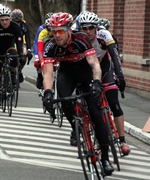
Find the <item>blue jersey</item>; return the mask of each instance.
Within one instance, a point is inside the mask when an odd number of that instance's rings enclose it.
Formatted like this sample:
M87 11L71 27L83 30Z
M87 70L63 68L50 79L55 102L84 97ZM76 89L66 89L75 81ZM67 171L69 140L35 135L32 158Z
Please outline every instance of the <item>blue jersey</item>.
M45 30L45 24L44 24L40 26L37 31L35 39L34 48L34 55L37 59L38 57L38 38L40 33L44 28Z

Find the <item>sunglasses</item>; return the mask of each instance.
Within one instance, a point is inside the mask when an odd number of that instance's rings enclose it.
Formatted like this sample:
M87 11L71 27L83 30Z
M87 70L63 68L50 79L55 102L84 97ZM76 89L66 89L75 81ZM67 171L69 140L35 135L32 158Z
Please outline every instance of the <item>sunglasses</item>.
M82 30L86 31L87 30L92 30L96 27L94 26L91 26L87 27L82 27Z
M70 29L65 28L67 29L61 29L55 30L57 29L51 29L52 34L55 35L58 33L60 34L64 34L65 32L69 30Z
M10 20L10 18L1 18L0 21L6 21Z

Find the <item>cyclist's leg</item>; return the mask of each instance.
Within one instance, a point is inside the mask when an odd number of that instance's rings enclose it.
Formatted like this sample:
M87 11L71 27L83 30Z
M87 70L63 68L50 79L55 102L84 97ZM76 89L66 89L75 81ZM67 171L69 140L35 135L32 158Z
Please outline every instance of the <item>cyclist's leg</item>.
M24 79L23 75L22 70L24 67L26 63L27 59L28 58L24 55L27 55L27 49L25 44L23 44L23 53L24 57L20 58L19 63L19 81L20 83L24 81Z
M110 107L113 113L114 117L114 119L118 132L121 145L121 150L123 154L124 155L128 155L130 153L130 149L126 142L125 138L124 127L124 115L122 110L120 106L120 104L118 98L118 90L116 89L113 89L106 91L106 97L108 101Z
M73 92L75 88L75 84L70 76L70 74L68 74L65 72L60 71L58 72L57 81L57 88L59 96L59 97L63 97L72 95ZM76 141L75 126L73 122L73 115L75 115L75 111L73 105L70 101L66 101L68 102L62 102L62 107L65 115L67 119L70 123L73 130L71 133L71 139L70 141L71 145L76 146Z
M116 84L105 89L106 93L105 91L106 97L107 99L112 112L113 112L114 118L115 123L117 128L120 140L120 143L122 143L121 148L123 154L125 155L129 154L130 150L129 146L126 144L124 130L124 115L119 102L118 95L118 86L117 88ZM113 71L112 69L106 73L105 72L105 76L102 79L103 83L115 82Z
M114 169L109 161L108 152L109 147L108 146L109 143L108 138L108 133L106 125L104 122L101 110L101 105L100 96L95 97L92 95L91 95L86 98L86 99L90 115L95 126L95 130L96 136L98 140L101 147L102 154L102 158L101 158L103 166L104 166L104 171L106 174L107 175L111 175L111 174L114 170ZM89 83L85 84L87 85L84 84L83 89L85 91L89 91Z
M37 77L36 86L38 89L42 89L43 87L43 76L41 68L37 68Z
M10 67L12 82L12 84L16 84L17 80L16 79L15 72L16 74L16 68L18 64L18 60L17 57L14 57L10 58ZM10 53L10 55L17 55L17 52L15 48L9 48L7 51L7 53Z

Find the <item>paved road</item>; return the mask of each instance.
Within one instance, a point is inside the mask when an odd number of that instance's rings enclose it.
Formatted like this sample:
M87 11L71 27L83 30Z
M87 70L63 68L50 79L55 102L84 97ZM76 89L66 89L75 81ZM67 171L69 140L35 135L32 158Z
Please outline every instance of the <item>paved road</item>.
M125 93L125 99L120 98L120 100L121 106L124 112L125 118L125 131L129 134L133 136L150 145L150 133L147 132L143 132L142 130L150 117L150 99L143 98L133 93L129 93L128 88L127 89ZM34 57L28 66L26 65L23 71L25 76L27 80L33 83L35 83L37 73L34 67ZM148 131L150 132L150 130Z
M84 179L82 172L80 161L79 161L76 148L69 145L69 138L71 129L67 121L65 119L62 128L57 127L57 121L53 124L50 123L48 114L44 114L42 110L41 100L38 96L38 91L33 84L31 84L25 81L25 82L21 84L18 107L15 109L13 111L12 117L8 117L7 113L0 112L0 145L1 149L0 154L0 166L2 170L0 174L0 180L26 180L24 179L32 180L42 180L64 180L68 179L69 180ZM132 150L130 156L122 158L119 158L121 169L119 173L114 164L115 171L111 177L104 178L105 180L109 179L118 180L116 179L123 180L139 180L143 179L148 180L150 176L150 154L138 147L132 142L131 138L127 136L128 141ZM112 157L110 153L110 159L112 162ZM146 149L143 144L144 149Z

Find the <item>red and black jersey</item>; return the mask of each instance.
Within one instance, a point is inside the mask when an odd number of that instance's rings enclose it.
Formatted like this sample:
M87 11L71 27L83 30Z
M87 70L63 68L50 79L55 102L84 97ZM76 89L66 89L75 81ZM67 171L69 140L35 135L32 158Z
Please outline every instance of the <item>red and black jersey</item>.
M86 34L79 32L72 32L70 40L68 46L65 48L62 47L57 45L54 38L51 38L49 39L45 42L43 51L44 57L44 64L51 63L56 60L58 60L59 61L61 66L64 66L70 69L82 69L87 67L88 68L90 67L85 57L95 54L95 51L89 39Z

